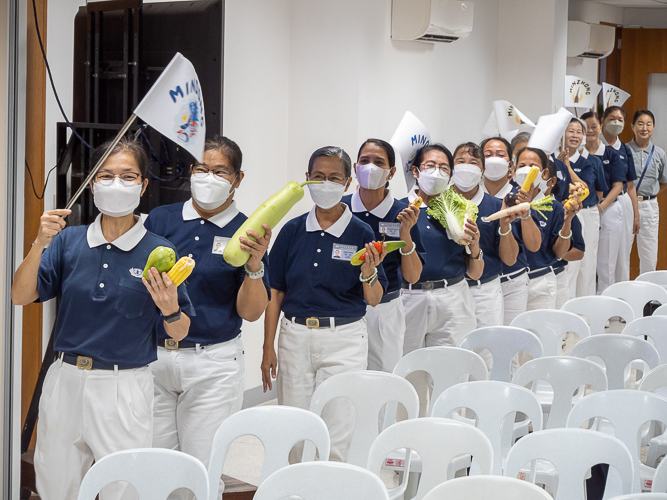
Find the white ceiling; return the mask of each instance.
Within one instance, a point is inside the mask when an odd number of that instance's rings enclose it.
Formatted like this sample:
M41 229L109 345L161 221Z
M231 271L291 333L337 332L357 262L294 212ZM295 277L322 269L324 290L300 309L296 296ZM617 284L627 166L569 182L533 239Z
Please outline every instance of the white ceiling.
M600 3L619 7L638 8L667 8L667 0L594 0Z

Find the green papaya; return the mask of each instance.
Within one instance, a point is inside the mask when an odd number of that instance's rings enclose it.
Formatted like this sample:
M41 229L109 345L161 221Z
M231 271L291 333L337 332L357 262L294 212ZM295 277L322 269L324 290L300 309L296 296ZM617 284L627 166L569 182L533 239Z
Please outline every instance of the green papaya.
M161 273L170 271L175 264L176 260L176 256L174 250L168 247L160 246L154 249L150 254L143 272L143 277L150 281L148 270L153 267L154 267Z
M350 263L355 266L360 266L364 263L365 259L366 249L362 248L351 257ZM384 243L386 243L387 253L406 247L407 243L404 241L388 241Z

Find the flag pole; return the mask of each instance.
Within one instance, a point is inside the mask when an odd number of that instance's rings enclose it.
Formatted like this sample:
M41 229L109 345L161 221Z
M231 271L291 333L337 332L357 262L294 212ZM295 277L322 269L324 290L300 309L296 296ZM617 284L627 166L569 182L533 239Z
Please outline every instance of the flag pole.
M95 166L80 186L74 195L66 205L65 209L70 209L74 205L89 183L109 156L114 147L116 146L133 123L137 117L137 115L133 113L118 133L117 135Z

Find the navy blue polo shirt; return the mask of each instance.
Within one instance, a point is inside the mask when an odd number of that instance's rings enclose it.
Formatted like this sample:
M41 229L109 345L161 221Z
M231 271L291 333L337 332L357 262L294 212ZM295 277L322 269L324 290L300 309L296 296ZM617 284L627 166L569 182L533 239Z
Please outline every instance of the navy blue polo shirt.
M353 215L348 206L344 204L345 212L329 229L321 230L315 214L315 206L310 212L297 217L286 223L278 235L271 251L270 283L272 288L285 293L281 309L287 317L365 317L367 304L364 299L363 284L360 280L360 267L349 264L351 256L376 239L370 226ZM382 265L378 265L378 277L383 288L387 290L387 281Z
M572 232L570 249L574 248L578 250L585 251L585 245L581 223L578 217L574 217L571 222L571 228ZM568 265L568 261L561 259L556 262L553 266L554 269L564 267Z
M569 197L569 186L572 182L568 167L565 163L557 159L553 153L551 157L555 164L557 169L557 181L556 186L558 187L557 192L554 196L557 200L561 202Z
M467 254L464 247L449 238L447 231L438 221L427 214L427 205L423 203L420 208L420 212L417 224L419 228L422 241L428 255L423 267L419 282L429 281L448 280L465 275L467 268L465 258ZM415 193L411 193L410 201L416 198ZM409 198L403 198L403 202L408 203Z
M578 153L576 161L571 161L571 165L575 173L587 184L589 191L589 195L582 202L583 207L588 208L598 204L597 190L602 192L610 190L606 182L602 163L598 157L594 155L589 155L586 159Z
M602 193L605 198L609 193L614 182L625 182L627 179L627 166L620 158L619 154L610 146L601 144L595 154L602 162L605 175L605 179L608 189Z
M559 237L558 233L562 228L564 220L564 209L560 202L553 200L553 211L544 211L545 218L534 210L533 213L533 218L540 230L542 238L540 249L536 252L526 251L529 270L534 271L548 266L552 266L557 262L557 258L553 250L553 245L557 242Z
M191 320L191 325L187 340L205 345L220 343L233 339L241 333L242 318L237 313L237 297L246 275L244 267L233 267L224 260L222 253L227 242L248 217L238 211L234 202L223 212L206 220L200 217L193 207L191 199L186 202L158 207L151 212L145 222L147 229L166 238L173 243L180 255L189 256L195 260L195 268L187 280L189 295L197 311L197 316ZM263 259L265 270L263 281L268 293L270 293L268 278L268 260L265 255ZM168 338L161 321L158 325L159 339Z
M484 255L484 268L481 280L503 273L503 263L499 254L500 236L499 231L500 225L499 220L484 222L482 218L493 214L501 210L502 206L502 200L485 193L480 188L478 192L471 200L478 205L478 217L476 222L480 232L480 239L479 243ZM512 230L514 227L515 223L512 223ZM482 201L478 201L480 197Z
M89 226L68 227L56 236L42 255L39 269L37 286L40 303L56 297L60 300L54 335L54 349L59 352L89 357L126 368L145 366L157 359L157 334L155 323L162 316L141 279L144 267L151 252L158 246L175 247L164 238L147 231L140 220L126 233L110 244L103 238L99 217ZM183 313L194 319L194 310L188 296L186 285L178 286L179 304Z
M396 199L388 192L383 202L370 212L366 210L359 196L359 190L351 195L344 196L342 202L348 205L351 209L353 214L363 221L370 225L374 232L376 241L400 241L399 233L400 223L396 217L409 205ZM402 259L398 250L386 255L382 264L388 281L387 294L401 289L402 280L401 267ZM426 252L423 246L418 225L416 223L410 230L411 239L416 245L416 251L423 264ZM405 248L404 251L409 251L413 248Z

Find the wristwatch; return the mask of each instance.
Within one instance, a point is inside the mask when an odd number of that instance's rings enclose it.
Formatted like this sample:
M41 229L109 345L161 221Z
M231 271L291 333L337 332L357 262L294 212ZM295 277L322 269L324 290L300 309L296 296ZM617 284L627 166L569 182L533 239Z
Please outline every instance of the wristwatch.
M470 256L471 260L478 261L482 260L483 256L483 251L480 246L478 257L475 258L475 257Z
M176 313L168 316L163 316L163 320L168 324L174 323L175 322L181 319L181 315L182 313L180 307Z

